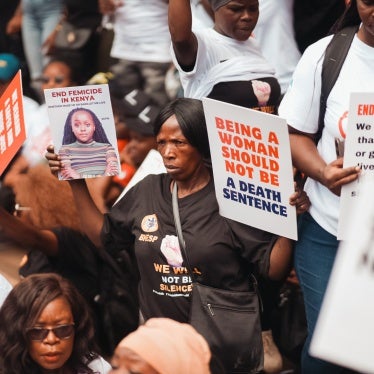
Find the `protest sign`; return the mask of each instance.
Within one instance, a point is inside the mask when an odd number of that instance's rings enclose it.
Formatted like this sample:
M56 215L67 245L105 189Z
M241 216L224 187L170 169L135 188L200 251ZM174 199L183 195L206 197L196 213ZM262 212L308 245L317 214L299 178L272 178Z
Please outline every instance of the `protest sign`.
M347 231L346 240L341 242L334 265L312 340L310 350L311 355L364 373L374 373L373 347L374 325L373 317L374 313L374 196L373 192L374 184L373 177L368 177L360 187L360 193L357 197L354 206L354 210L350 212L352 218Z
M53 141L55 148L55 153L59 154L63 166L59 175L59 179L73 179L88 178L100 176L119 175L120 167L115 126L109 91L107 84L72 87L48 89L44 90L49 119L50 121Z
M22 88L21 71L19 70L6 89L0 99L0 175L2 174L8 165L21 147L26 138L25 126L24 121Z
M289 205L289 198L294 191L292 163L287 125L285 120L277 116L210 99L204 97L203 102L209 138L216 194L221 215L257 228L293 239L297 239L296 208Z
M339 221L337 238L343 241L349 228L351 221L351 212L355 204L360 191L360 187L367 176L374 174L374 92L372 93L351 93L348 117L344 155L344 167L354 166L358 165L361 169L361 174L357 180L343 186L341 192Z

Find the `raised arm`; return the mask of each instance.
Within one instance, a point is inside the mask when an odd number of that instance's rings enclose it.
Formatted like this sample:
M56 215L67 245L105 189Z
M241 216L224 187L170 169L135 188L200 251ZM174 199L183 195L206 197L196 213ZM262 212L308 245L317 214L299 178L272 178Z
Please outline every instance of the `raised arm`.
M102 212L98 208L94 202L90 194L86 183L84 179L77 179L75 180L70 180L69 183L72 190L81 225L81 226L85 233L97 247L102 247L101 242L100 235L103 224L104 217ZM61 168L61 162L58 155L54 153L54 147L49 145L46 156L52 173L56 174Z
M58 243L57 238L51 230L42 230L30 224L25 222L9 213L4 208L0 207L0 224L1 230L0 235L20 246L41 251L48 256L57 256L58 252Z
M190 0L169 0L168 19L169 28L173 47L178 63L183 67L191 69L195 64L197 53L197 40L192 31L192 17Z

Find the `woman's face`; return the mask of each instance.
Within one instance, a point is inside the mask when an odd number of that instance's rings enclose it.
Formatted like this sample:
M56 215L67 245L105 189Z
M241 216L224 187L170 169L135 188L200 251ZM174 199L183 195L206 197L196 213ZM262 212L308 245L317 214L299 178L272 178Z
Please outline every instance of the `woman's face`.
M93 140L93 136L95 131L95 127L94 120L89 112L83 111L84 110L79 110L72 115L71 120L72 131L79 142L84 143L89 143Z
M113 369L108 374L128 374L132 373L143 374L158 374L158 372L141 357L133 351L127 348L123 347L117 347L112 358L111 362Z
M53 331L49 331L47 336L42 340L31 340L29 337L28 348L30 356L42 369L42 373L47 373L52 372L63 367L70 357L73 349L74 339L74 329L72 333L68 338L60 338L55 335ZM49 303L41 313L34 326L29 326L33 328L35 327L51 329L63 325L70 325L74 323L73 317L70 305L64 297L59 297Z
M374 45L374 0L357 0L357 8L361 19L363 24L363 26L359 32L359 35L361 35L361 39L367 44L373 47Z
M63 62L59 62L55 61L57 62L52 62L48 65L46 67L43 72L42 81L42 89L46 89L66 87L75 85L71 78L71 68Z
M245 41L250 37L257 23L259 15L259 4L258 0L233 0L216 10L215 15L215 24L214 29L221 34L239 41Z
M176 181L187 181L193 178L193 176L198 174L204 164L202 156L197 149L190 144L182 132L174 114L164 122L156 138L157 142L157 148L161 155L166 169L169 175Z

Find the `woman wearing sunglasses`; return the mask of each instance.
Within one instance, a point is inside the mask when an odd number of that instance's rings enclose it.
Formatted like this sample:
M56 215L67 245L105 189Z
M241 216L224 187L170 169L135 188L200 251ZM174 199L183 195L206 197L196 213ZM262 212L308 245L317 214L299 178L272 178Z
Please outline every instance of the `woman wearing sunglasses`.
M19 282L13 289L5 300L0 310L0 372L8 373L29 374L44 374L48 373L65 374L86 374L90 373L101 374L107 373L110 369L110 365L98 355L94 342L94 329L87 305L78 292L70 282L55 274L42 274L30 275Z

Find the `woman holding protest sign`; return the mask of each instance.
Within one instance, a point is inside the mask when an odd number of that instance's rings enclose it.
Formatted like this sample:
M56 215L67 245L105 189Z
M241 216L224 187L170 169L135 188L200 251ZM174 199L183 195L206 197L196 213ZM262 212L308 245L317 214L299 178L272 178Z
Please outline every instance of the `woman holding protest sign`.
M312 357L309 353L309 346L338 249L339 243L337 237L341 187L357 179L361 169L357 166L343 167L343 156L337 152L335 141L343 142L345 137L347 117L351 92L373 92L374 72L374 0L352 0L347 3L346 11L336 24L333 32L338 35L343 28L353 25L352 43L347 44L348 53L341 57L344 61L336 81L327 99L325 115L322 119L323 125L321 136L318 140L319 126L321 87L329 79L321 73L325 54L331 45L332 35L326 37L309 46L304 53L294 73L293 81L279 108L280 115L286 119L289 125L292 156L295 166L308 177L305 186L312 203L309 212L303 215L299 228L299 239L295 248L295 266L302 289L305 303L308 328L308 337L303 349L302 370L306 373L341 373L345 370L340 367ZM351 31L347 29L339 35L341 39L350 41L348 36ZM338 51L344 50L344 45L338 45ZM329 61L340 60L332 57ZM335 62L333 68L337 71Z
M114 148L108 139L101 123L94 112L85 108L74 108L68 115L65 123L63 140L62 141L62 146L59 151L62 163L61 175L62 179L88 178L99 176L110 176L117 175L119 171L119 166L117 154Z
M179 72L185 96L201 99L205 97L252 109L271 114L277 114L277 108L280 101L281 91L280 85L276 77L275 68L264 58L258 41L252 35L259 18L259 0L204 0L209 3L214 14L214 28L193 29L190 0L169 0L169 26L172 42L172 51L173 61ZM275 307L280 284L263 280L259 276L259 285L264 307L262 315L262 323L265 352L265 371L270 373L280 371L282 366L282 358L273 341L271 329L271 312Z
M155 122L155 132L159 151L163 159L167 173L156 175L149 175L127 192L108 214L101 214L90 197L84 180L75 180L70 182L80 216L85 222L85 231L94 243L109 249L114 254L119 247L135 253L141 278L139 286L141 311L145 319L162 316L182 322L188 322L191 286L191 277L186 273L174 223L172 204L172 189L175 183L178 188L178 197L183 231L190 254L191 262L201 282L208 285L229 290L248 290L249 285L248 276L254 269L265 277L280 279L287 273L292 255L292 242L288 239L271 234L222 217L219 213L210 164L209 144L203 108L200 100L181 98L170 102L160 113ZM47 157L52 172L61 171L61 160L53 151L53 147L49 147ZM292 197L291 203L304 211L309 206L306 194L296 193Z

